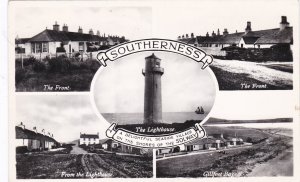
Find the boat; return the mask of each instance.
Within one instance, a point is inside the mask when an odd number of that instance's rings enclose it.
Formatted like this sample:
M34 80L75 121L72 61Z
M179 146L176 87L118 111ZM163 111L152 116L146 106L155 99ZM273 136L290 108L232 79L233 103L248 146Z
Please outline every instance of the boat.
M205 113L203 107L201 106L202 107L197 107L196 111L194 112L197 114L204 114Z

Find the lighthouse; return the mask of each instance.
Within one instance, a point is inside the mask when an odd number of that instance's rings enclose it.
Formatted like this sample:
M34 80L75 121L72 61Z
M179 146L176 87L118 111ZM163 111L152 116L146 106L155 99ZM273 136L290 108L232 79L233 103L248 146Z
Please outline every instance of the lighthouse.
M160 67L161 61L162 60L153 54L145 58L145 69L141 70L145 78L145 82L144 101L144 124L148 124L161 123L162 121L162 104L161 83L161 77L164 72L164 68Z

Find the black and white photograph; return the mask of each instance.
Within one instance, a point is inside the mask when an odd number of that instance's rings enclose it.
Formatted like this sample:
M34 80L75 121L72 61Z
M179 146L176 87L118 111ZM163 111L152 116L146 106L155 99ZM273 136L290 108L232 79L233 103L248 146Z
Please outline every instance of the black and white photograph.
M8 82L7 88L8 140L8 169L9 181L100 181L137 181L168 181L172 180L195 181L251 181L294 182L299 181L299 141L300 136L299 75L299 4L298 0L256 1L216 0L212 1L200 0L171 0L69 1L8 1L7 36L3 36L8 48L7 72Z
M39 92L90 91L91 80L100 66L96 58L98 52L128 41L152 37L176 40L198 47L214 57L214 62L211 67L218 80L220 90L293 90L293 57L294 47L293 38L294 12L287 7L282 9L274 4L274 8L270 8L268 14L261 15L265 10L263 6L247 2L243 6L239 3L218 3L212 2L211 7L200 9L190 6L178 16L178 7L165 9L160 7L132 7L102 8L92 7L76 8L67 10L60 8L19 8L14 17L15 25L15 70L16 92ZM227 11L233 4L241 8L235 12ZM214 8L219 10L218 14L207 16ZM93 17L106 17L95 21ZM59 16L60 11L64 11L65 16ZM36 22L26 21L34 17ZM77 21L84 16L85 21ZM252 13L253 7L258 13ZM164 14L165 10L169 13Z
M94 7L74 8L66 9L64 8L30 7L19 8L15 15L15 36L15 88L17 92L58 92L81 91L89 91L91 82L95 73L99 69L100 65L96 58L97 52L128 41L130 39L144 38L138 36L145 36L147 37L151 35L151 8L145 7ZM64 12L64 16L61 16L60 12ZM34 18L36 21L29 21ZM82 17L84 21L79 20ZM135 21L130 20L135 19Z
M202 64L198 63L191 59L181 55L160 51L153 52L149 51L127 56L117 60L98 72L95 77L92 84L92 98L97 112L101 114L109 123L114 123L133 132L154 135L161 134L174 133L183 130L192 126L196 123L201 123L209 114L213 106L218 88L216 79L209 68L202 70Z
M97 178L149 178L153 176L153 164L152 150L136 148L120 144L106 137L105 130L110 124L103 120L101 121L93 112L88 96L65 96L17 96L17 101L20 105L16 107L17 112L15 124L16 152L16 173L17 179L51 179L86 178L90 179Z
M211 117L203 125L208 135L202 139L197 139L176 147L156 150L156 176L159 178L173 178L180 177L193 178L254 177L293 176L293 159L294 155L293 150L293 126L292 109L287 107L292 98L286 94L279 94L286 99L276 99L282 105L273 107L273 110L268 110L269 104L265 102L271 97L263 93L264 99L253 98L249 97L246 101L250 104L260 101L263 102L253 110L255 112L247 112L251 109L248 104L244 104L239 99L243 97L242 94L236 94L236 100L230 105L218 103L217 102ZM264 110L265 116L258 116L254 113L258 110ZM232 110L237 110L236 107L240 107L239 113L222 114ZM227 101L232 98L222 100ZM281 106L285 107L283 110Z

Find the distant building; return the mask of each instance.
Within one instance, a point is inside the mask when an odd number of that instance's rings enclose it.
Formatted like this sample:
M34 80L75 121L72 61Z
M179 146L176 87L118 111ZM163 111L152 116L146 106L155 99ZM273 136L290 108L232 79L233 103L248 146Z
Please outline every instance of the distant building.
M35 128L34 126L33 130L26 129L24 124L21 121L21 124L15 127L16 137L16 147L26 147L28 151L36 150L40 150L51 149L54 147L56 147L60 144L53 138L53 134L47 133L49 134L45 134L45 130L41 130L43 131L41 133L37 132L36 126Z
M100 140L101 148L107 151L114 152L124 153L140 155L147 152L146 150L130 146L119 143L111 139L108 138Z
M82 134L80 132L80 136L79 145L86 145L86 146L90 145L94 145L99 144L99 133L95 134L84 134L86 133Z
M48 57L54 56L58 54L64 54L70 57L74 56L77 53L84 53L89 52L96 51L100 49L106 49L111 46L116 45L122 43L126 41L125 37L113 36L105 36L105 33L102 37L98 31L96 36L91 28L88 34L84 33L82 27L79 27L78 32L70 32L66 24L63 25L62 30L60 30L60 24L59 26L56 21L52 30L46 28L45 30L30 38L16 38L15 42L16 52L18 54L23 53L28 56L41 57L50 56ZM20 52L20 50L24 49L24 52Z
M225 138L224 139L223 134L218 134L220 135L209 136L205 138L196 139L192 141L173 148L162 149L158 149L157 151L157 155L161 155L165 154L181 152L188 152L204 150L217 150L234 147L245 145L251 145L251 143L245 143L242 138L236 137L229 137L229 136Z
M293 45L293 27L290 26L286 16L282 16L279 24L279 28L268 29L264 30L260 30L254 31L251 26L251 22L247 22L247 24L244 32L229 33L227 29L225 28L222 35L220 33L218 29L217 34L213 31L211 35L207 32L206 36L196 36L195 38L193 32L189 38L188 34L185 36L179 36L178 40L195 46L200 47L204 50L209 54L216 55L224 55L225 52L220 49L231 46L236 46L242 48L270 48L275 45L286 45L290 46Z

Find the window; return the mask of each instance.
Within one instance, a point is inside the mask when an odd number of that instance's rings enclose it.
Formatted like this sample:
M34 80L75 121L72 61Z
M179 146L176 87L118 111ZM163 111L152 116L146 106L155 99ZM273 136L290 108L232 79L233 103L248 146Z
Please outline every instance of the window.
M160 62L155 62L155 67L160 67Z
M48 52L48 43L42 43L42 52Z
M241 48L243 48L243 44L241 44Z
M31 43L31 52L34 53L35 53L35 43Z
M39 43L34 44L37 46L35 46L36 48L36 53L41 53L42 49L42 45L43 44Z
M79 42L79 51L84 51L84 42Z

